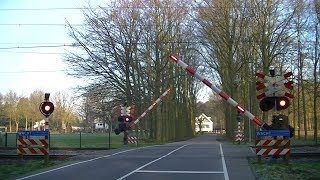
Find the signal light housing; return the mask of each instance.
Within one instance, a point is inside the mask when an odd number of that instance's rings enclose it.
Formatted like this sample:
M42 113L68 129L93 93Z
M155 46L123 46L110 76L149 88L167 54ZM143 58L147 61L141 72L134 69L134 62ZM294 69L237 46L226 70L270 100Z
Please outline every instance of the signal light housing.
M261 100L259 106L260 104L260 109L263 111L268 111L272 109L276 106L276 110L278 111L287 109L289 106L289 100L288 98L283 96L284 97L266 97Z
M275 104L274 97L265 97L267 98L263 98L260 102L259 106L262 111L268 111L272 109L273 109L273 108Z
M118 123L118 128L115 129L115 134L118 135L122 132L126 132L126 131L131 129L129 125L133 120L134 119L130 116L119 116L118 119L119 125Z
M46 117L48 117L52 114L54 110L54 106L52 102L42 102L39 107L40 112Z
M133 120L134 119L130 116L125 116L124 118L124 122L127 123L131 123Z

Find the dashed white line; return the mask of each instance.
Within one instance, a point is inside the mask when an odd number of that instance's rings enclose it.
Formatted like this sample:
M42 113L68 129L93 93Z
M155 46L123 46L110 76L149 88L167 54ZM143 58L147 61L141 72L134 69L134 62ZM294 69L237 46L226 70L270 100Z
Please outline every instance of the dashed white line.
M223 169L224 175L225 180L229 180L229 178L227 170L225 161L223 151L222 146L223 145L219 144L220 148L220 150L222 162Z
M182 148L188 145L189 144L185 145L184 145L178 148L177 148L163 156L161 156L161 157L154 160L142 166L141 166L138 168L123 176L117 179L117 180L121 180L129 176L134 173L138 172L139 171L143 168L151 164L153 164L153 163L158 161L168 156L176 151L177 151Z

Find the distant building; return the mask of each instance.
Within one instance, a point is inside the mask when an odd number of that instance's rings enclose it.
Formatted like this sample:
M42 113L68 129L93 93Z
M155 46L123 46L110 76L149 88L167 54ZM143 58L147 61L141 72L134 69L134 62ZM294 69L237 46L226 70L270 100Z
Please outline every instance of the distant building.
M107 130L109 127L110 126L106 123L104 123L98 120L94 120L94 129L97 130Z
M213 130L213 122L211 121L211 117L206 116L203 112L200 116L195 118L195 131L198 132L200 131L199 125L200 126L201 124L201 131L203 132L212 132Z
M84 128L79 126L71 126L72 133L73 132L79 132L84 130Z
M44 120L36 121L34 126L33 127L34 130L44 130L45 126L45 120L43 119Z

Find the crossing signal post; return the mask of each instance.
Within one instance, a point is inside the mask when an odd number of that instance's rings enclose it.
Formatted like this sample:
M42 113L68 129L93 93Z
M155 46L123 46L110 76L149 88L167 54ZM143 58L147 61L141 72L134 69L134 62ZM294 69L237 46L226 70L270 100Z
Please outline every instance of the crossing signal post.
M49 101L50 93L45 93L45 97L43 102L40 104L39 109L41 113L45 116L45 130L49 130L48 119L48 117L52 114L54 110L54 106L52 102Z
M120 106L120 115L118 117L118 126L115 130L115 134L118 135L122 132L124 133L124 136L123 141L124 145L127 145L128 143L128 133L127 131L131 130L130 125L130 124L133 120L133 114L132 114L134 111L134 107L129 106L128 108L126 105L126 103L124 103L124 104Z
M45 97L43 103L42 101L39 107L40 112L45 116L45 126L44 130L47 131L47 135L45 136L45 140L48 140L49 130L49 123L48 119L51 114L52 114L54 110L54 106L53 103L49 101L50 93L45 93ZM49 158L49 154L48 152L45 156L45 161L47 162ZM48 146L49 148L49 143Z
M290 104L289 98L293 98L293 96L290 92L293 88L293 81L289 81L288 78L292 76L292 72L285 73L281 76L276 76L274 68L269 71L271 76L267 76L261 73L256 73L256 76L261 80L256 83L256 91L264 91L256 97L260 100L260 109L265 112L274 109L274 111L280 111L284 110L288 108ZM265 133L267 137L273 136L273 140L269 139L265 141L272 142L266 148L265 145L269 144L265 142L257 135L256 145L257 147L256 152L260 161L262 155L271 155L275 158L279 157L280 155L283 156L285 161L287 161L289 157L290 151L289 147L290 143L289 137L294 137L294 128L289 125L288 116L281 114L273 114L272 119L272 123L265 126L265 131L257 131L257 134ZM282 134L285 130L286 134Z

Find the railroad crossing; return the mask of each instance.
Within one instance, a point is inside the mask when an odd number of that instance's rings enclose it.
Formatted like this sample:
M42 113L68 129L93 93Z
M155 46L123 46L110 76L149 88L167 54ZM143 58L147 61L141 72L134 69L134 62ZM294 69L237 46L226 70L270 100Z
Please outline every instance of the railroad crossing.
M59 179L102 179L119 180L123 179L138 180L148 180L153 179L155 180L170 179L174 180L179 179L189 180L198 179L222 179L226 180L233 179L242 179L251 180L255 179L251 171L246 158L249 154L253 155L247 147L243 146L234 145L217 141L218 135L208 134L187 141L140 148L127 148L105 151L97 153L95 157L91 157L82 161L67 162L66 164L60 166L26 175L17 179L27 179L40 180L44 179L48 180Z

